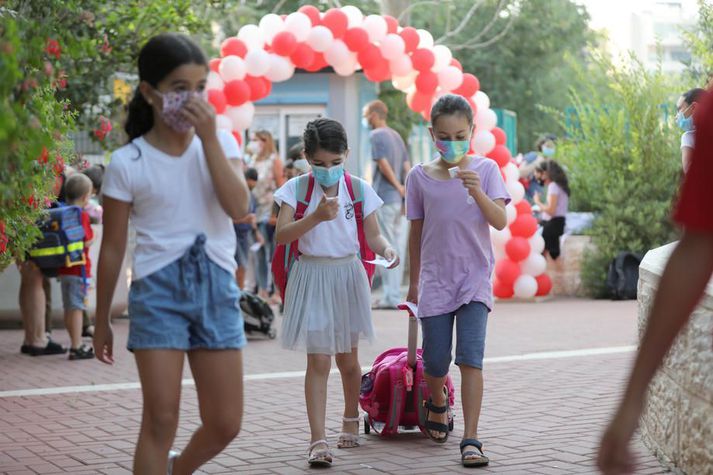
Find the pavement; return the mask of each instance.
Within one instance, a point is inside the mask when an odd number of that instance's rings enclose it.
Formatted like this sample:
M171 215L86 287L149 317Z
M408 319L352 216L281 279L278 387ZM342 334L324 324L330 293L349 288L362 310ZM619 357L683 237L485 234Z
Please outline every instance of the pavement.
M335 451L335 462L329 473L348 474L403 474L464 473L534 474L598 473L593 465L598 439L618 400L635 351L637 303L562 299L533 303L499 302L489 320L485 367L485 395L479 433L492 464L476 470L460 467L458 444L463 429L458 400L455 429L447 444L436 445L417 432L383 440L374 434L363 436L361 448ZM91 360L71 362L61 355L33 358L19 354L22 332L13 329L0 332L0 474L129 474L141 416L141 396L133 356L124 349L128 331L128 320L114 321L116 365L110 367ZM196 473L295 474L310 473L305 460L309 437L303 394L303 374L307 360L302 354L280 349L279 340L253 339L245 350L245 413L242 433L226 450ZM378 337L374 345L360 348L360 362L365 368L385 349L406 344L407 319L402 312L378 311L373 314ZM197 403L190 373L186 370L176 448L182 448L199 423ZM327 431L333 446L340 428L342 401L340 378L336 373L329 380ZM634 443L640 475L666 472L636 437ZM53 331L54 339L66 344L68 337L62 328ZM460 378L456 368L451 372L457 388Z

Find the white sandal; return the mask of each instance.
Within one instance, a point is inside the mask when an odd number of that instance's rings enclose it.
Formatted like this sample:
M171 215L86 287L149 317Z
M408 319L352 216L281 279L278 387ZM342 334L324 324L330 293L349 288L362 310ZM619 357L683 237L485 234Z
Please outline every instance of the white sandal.
M326 440L319 440L314 442L309 446L308 453L308 465L315 467L331 467L332 463L332 453ZM318 445L324 445L326 448L315 450Z
M350 423L357 422L357 433L341 432L338 437L337 448L342 449L355 448L360 446L359 429L359 423L361 419L359 416L352 418L343 417L342 420L345 423Z

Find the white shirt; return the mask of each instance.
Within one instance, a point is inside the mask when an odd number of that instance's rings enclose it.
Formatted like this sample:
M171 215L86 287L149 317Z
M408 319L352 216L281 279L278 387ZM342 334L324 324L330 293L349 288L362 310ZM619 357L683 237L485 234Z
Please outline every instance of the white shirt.
M695 132L696 131L692 130L691 131L687 131L682 134L681 139L681 149L685 148L686 147L693 149L694 147Z
M359 252L359 244L357 226L352 203L343 176L340 180L338 195L340 210L334 220L322 222L299 238L299 251L303 254L308 256L338 258L354 255ZM297 208L296 185L299 177L290 180L275 192L274 199L280 207L283 202L295 209ZM383 202L378 196L371 186L361 180L363 184L363 209L364 219L382 206ZM305 216L314 213L324 195L322 188L316 183ZM358 186L357 182L359 178L352 176L352 181L355 188Z
M132 278L136 280L147 276L163 268L181 257L202 232L206 235L206 253L213 262L232 274L237 266L235 260L236 238L231 219L221 206L216 195L200 139L195 135L192 142L181 156L172 156L154 148L142 136L113 152L104 177L102 193L108 197L132 204L130 218L136 232L136 248L134 254ZM237 159L239 155L238 145L234 137L226 131L218 130L218 138L228 159Z

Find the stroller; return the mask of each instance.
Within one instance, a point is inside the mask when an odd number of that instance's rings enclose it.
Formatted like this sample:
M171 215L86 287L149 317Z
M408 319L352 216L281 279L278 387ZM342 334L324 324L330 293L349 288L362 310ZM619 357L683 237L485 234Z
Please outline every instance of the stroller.
M396 435L401 431L412 431L417 428L425 434L426 410L423 403L431 397L423 373L422 350L417 348L418 323L416 318L417 310L415 304L405 303L398 307L409 312L408 347L391 348L376 358L370 371L362 376L359 404L364 411L364 433L369 434L372 430L382 436ZM453 409L455 401L455 391L450 375L445 384L448 394L448 428L451 432L454 426L453 417Z
M260 333L266 336L270 339L276 338L277 332L272 326L275 316L269 304L259 297L251 293L243 291L239 302L244 321L244 328L247 335L251 336L255 333Z

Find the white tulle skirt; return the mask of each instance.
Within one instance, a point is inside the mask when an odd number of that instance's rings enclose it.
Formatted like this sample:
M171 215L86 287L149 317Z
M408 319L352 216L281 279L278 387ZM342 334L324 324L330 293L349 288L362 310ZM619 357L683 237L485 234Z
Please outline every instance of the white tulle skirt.
M283 348L305 351L310 354L326 354L349 353L356 346L361 338L373 342L374 333L371 315L371 293L365 269L359 259L355 256L337 259L305 256L301 256L290 272L284 300L284 317L281 334Z

